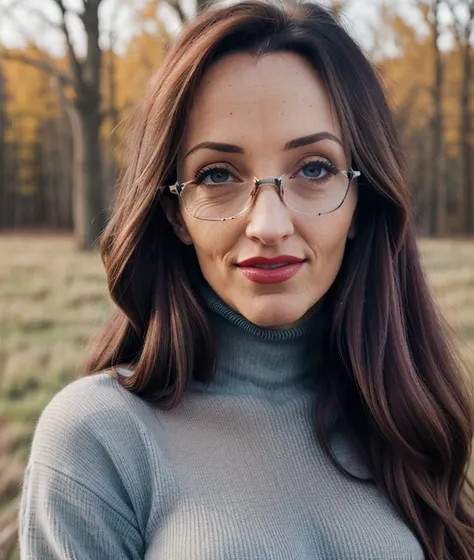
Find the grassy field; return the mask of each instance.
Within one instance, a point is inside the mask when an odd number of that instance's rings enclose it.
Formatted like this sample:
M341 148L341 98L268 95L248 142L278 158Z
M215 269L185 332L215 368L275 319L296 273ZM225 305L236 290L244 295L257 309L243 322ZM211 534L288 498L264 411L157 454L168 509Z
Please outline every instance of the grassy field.
M76 253L70 237L0 237L0 535L3 531L5 541L16 541L15 535L9 538L15 527L16 510L22 472L27 456L32 430L39 414L55 392L80 374L88 339L98 328L109 311L104 273L98 255ZM0 537L0 560L17 558L17 551L8 552L9 542L3 543Z
M54 393L80 374L88 338L98 329L110 310L102 267L99 256L74 253L73 242L69 237L0 236L0 560L17 558L15 527L16 513L22 473L27 457L31 434L39 414ZM421 244L424 261L440 304L448 319L462 339L461 351L474 373L474 243L425 240Z

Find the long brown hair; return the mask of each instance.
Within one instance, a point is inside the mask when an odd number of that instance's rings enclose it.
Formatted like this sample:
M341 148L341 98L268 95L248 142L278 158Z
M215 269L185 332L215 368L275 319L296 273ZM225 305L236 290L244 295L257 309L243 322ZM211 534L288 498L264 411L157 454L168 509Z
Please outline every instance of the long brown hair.
M191 376L210 377L215 359L212 334L191 279L196 263L194 251L179 241L165 217L160 200L167 193L159 186L172 183L176 177L176 156L187 113L204 72L218 58L237 51L261 55L285 50L305 57L325 83L357 169L361 170L356 237L348 243L342 267L330 291L332 315L324 401L315 425L327 452L329 421L335 415L345 420L373 473L374 480L418 536L428 559L472 560L474 556L474 520L468 509L465 485L473 432L470 403L445 323L435 305L422 270L414 228L406 163L379 78L358 46L328 11L312 3L283 8L268 2L245 2L205 13L185 29L152 80L137 111L128 142L128 160L109 222L100 243L111 296L119 308L98 338L87 366L89 373L111 368L124 387L161 407L170 409L179 402ZM120 376L113 368L122 364L134 371L131 377Z

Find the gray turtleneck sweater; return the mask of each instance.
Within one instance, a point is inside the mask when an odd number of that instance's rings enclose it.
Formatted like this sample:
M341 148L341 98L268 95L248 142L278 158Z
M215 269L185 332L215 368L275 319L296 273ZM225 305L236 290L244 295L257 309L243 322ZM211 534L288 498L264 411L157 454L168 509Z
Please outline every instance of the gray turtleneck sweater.
M331 443L336 457L355 478L340 473L323 451L314 434L314 412L317 405L316 377L322 366L317 331L325 327L319 311L311 321L293 330L260 329L226 306L213 292L206 295L210 320L218 336L219 358L215 377L208 386L194 380L180 405L169 411L160 410L127 391L105 372L72 382L52 399L42 414L36 428L24 481L19 519L21 558L35 560L131 560L135 559L200 560L420 560L425 558L420 544L375 485L344 434L336 434Z

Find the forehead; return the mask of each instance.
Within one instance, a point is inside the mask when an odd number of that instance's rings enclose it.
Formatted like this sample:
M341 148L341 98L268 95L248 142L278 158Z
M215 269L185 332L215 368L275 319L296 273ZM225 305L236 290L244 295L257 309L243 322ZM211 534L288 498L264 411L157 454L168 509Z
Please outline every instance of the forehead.
M233 142L243 144L261 141L275 145L283 145L289 140L324 130L341 137L340 129L326 90L319 76L303 57L292 53L273 53L257 57L249 54L234 54L221 59L206 72L196 94L186 125L184 143L187 149L201 141Z

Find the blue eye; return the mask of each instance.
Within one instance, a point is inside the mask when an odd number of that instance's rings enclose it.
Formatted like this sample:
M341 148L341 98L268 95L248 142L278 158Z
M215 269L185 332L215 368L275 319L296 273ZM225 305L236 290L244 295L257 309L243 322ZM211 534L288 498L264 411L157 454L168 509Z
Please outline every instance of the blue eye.
M316 181L324 181L329 178L329 175L337 175L338 170L333 164L328 161L313 161L302 165L297 173L300 177Z
M312 163L305 165L302 169L303 173L309 178L321 178L327 171L324 166L319 163Z
M213 183L220 183L225 182L229 180L230 174L227 170L221 169L216 169L209 172L208 171L207 177L209 177Z
M195 178L198 183L201 184L213 185L218 184L225 184L232 181L233 177L229 170L225 168L217 168L206 168L201 170L196 174Z

